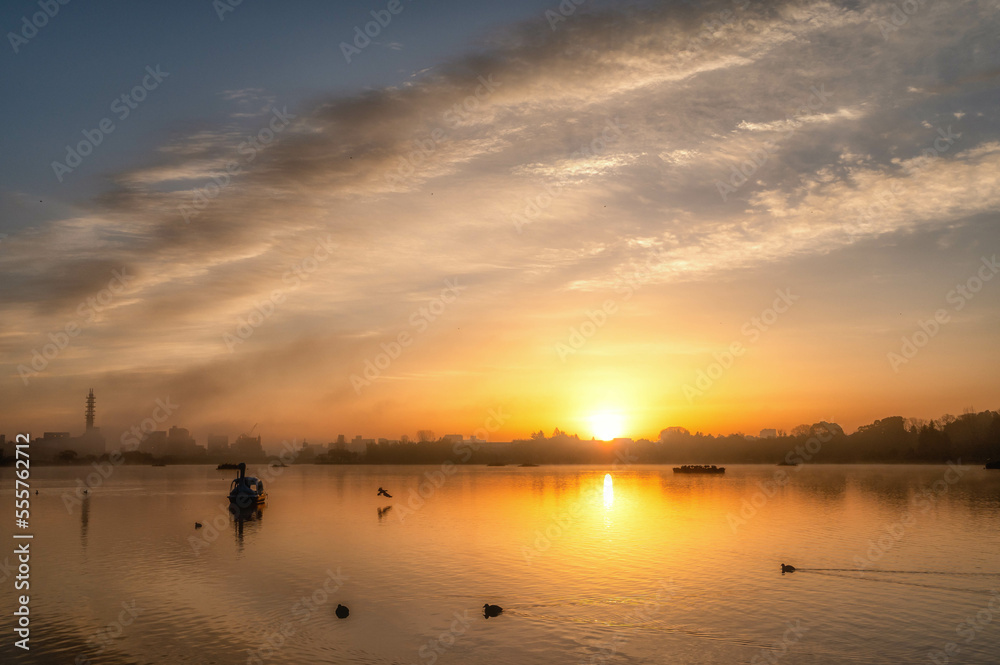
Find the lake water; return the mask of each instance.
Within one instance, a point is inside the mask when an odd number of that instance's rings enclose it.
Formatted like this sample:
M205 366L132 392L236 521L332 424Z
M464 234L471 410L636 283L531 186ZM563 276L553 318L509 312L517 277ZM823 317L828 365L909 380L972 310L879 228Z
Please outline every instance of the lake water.
M1000 634L1000 471L940 466L729 466L724 477L675 475L668 467L634 465L616 469L600 467L472 467L404 466L299 466L252 473L267 478L268 506L244 521L229 515L224 498L234 472L200 466L120 467L79 503L66 501L86 467L32 468L32 495L31 651L14 649L12 578L3 579L0 661L24 663L329 663L415 664L648 663L920 663L996 663ZM0 505L13 506L12 468L0 469ZM0 534L9 545L14 511L5 508ZM503 606L502 616L485 620L481 611L485 602ZM333 616L338 602L351 608L345 621ZM793 564L799 570L782 576L779 563ZM394 494L390 500L375 495L379 485ZM0 562L14 549L5 545Z

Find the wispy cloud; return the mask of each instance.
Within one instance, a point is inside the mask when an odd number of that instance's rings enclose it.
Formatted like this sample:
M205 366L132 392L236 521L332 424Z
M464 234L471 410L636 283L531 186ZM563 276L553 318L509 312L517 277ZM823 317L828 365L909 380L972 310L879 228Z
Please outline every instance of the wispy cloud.
M1000 162L992 88L998 60L995 49L958 47L997 23L994 3L970 1L932 4L887 40L877 27L883 3L817 1L688 5L582 12L552 31L543 21L517 26L497 35L491 47L419 74L406 85L332 98L295 110L296 121L241 169L192 223L177 212L199 187L241 158L237 147L278 102L267 90L248 88L219 93L234 105L233 126L204 128L166 143L147 164L115 175L110 189L80 214L3 239L0 256L8 294L2 311L18 313L19 323L0 338L3 368L10 377L46 332L59 327L79 300L100 287L110 269L125 266L137 276L129 298L107 313L46 376L86 377L109 368L145 387L169 386L199 394L202 419L214 408L257 399L254 384L285 385L290 372L316 387L303 411L350 396L347 377L371 338L395 334L413 305L435 293L444 277L461 274L470 285L468 298L447 325L462 330L469 349L488 347L497 309L508 309L522 317L569 315L570 305L551 294L604 292L652 254L659 263L650 285L705 282L729 273L848 249L873 238L948 227L998 207L996 175ZM233 356L220 341L240 315L278 288L288 291L279 312ZM327 234L338 247L332 258L291 292L285 276ZM763 148L767 156L726 201L720 200L716 185ZM517 234L509 217L545 192L546 184L560 189L529 227ZM962 137L924 168L912 169L923 150L950 124ZM887 192L900 191L868 224L849 223ZM579 153L618 118L622 133L591 154ZM817 85L831 94L821 109L800 113ZM424 359L457 371L426 342ZM365 409L403 394L370 392ZM9 404L25 399L19 389L3 389ZM730 18L707 33L705 25L725 12ZM417 376L428 368L415 364L397 369Z

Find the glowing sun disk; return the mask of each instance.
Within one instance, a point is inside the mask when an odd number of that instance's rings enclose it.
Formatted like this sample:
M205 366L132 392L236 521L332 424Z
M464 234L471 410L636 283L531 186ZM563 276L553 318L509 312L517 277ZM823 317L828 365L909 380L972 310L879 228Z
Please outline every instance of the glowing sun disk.
M598 439L606 441L621 436L624 424L624 420L622 416L614 413L602 412L590 416L590 423L593 436Z

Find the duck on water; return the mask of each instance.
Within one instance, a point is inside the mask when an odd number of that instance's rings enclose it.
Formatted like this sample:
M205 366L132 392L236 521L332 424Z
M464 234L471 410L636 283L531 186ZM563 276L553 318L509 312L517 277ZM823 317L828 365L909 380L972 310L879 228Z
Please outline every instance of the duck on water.
M238 475L232 482L229 497L230 502L242 507L261 504L266 502L267 495L264 489L263 481L256 478L246 475L246 464L241 462L238 466Z
M503 612L503 608L497 605L493 605L486 603L488 604L484 604L484 617L487 618L496 617Z

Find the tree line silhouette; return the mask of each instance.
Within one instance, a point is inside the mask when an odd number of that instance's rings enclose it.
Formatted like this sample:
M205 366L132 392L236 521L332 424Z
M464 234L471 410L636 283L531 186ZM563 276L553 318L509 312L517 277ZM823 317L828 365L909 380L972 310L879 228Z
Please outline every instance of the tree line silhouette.
M789 433L780 430L774 438L749 437L741 433L716 436L673 426L662 430L657 440L642 439L607 442L584 439L556 429L550 437L539 430L528 439L502 444L457 443L445 438L434 440L388 442L368 445L363 453L333 449L316 460L321 463L401 464L433 464L445 462L476 464L496 464L721 463L941 463L952 460L974 463L1000 458L1000 412L989 410L927 421L899 416L882 418L847 435L837 424L823 422L798 426Z

